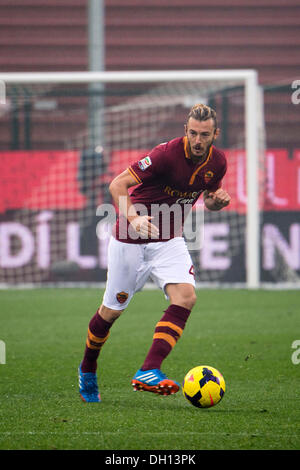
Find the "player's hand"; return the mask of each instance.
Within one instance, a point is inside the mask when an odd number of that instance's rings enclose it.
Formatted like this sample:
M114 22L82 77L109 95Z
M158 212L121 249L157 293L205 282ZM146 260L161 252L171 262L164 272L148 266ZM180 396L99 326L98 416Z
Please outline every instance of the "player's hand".
M136 232L144 238L153 238L157 239L159 236L159 231L157 227L149 221L154 217L147 216L145 215L143 216L137 216L130 220L130 224Z
M220 188L214 192L209 192L207 196L211 198L214 202L214 204L216 207L216 209L221 209L229 205L231 199L229 195L226 191L221 188Z

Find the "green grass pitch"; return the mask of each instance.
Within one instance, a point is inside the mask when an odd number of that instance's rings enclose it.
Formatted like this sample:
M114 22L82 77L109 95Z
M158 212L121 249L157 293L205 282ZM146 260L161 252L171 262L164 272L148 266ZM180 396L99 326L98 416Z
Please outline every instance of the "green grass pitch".
M181 339L163 365L163 372L181 383L188 370L197 365L206 364L216 367L222 372L226 381L226 392L222 401L211 409L197 409L187 402L181 392L167 397L132 391L131 378L140 366L151 343L154 326L168 305L161 292L147 290L137 294L124 314L113 326L110 338L102 350L98 369L102 404L85 404L78 398L77 369L83 353L88 323L101 301L102 291L95 289L41 289L37 290L9 290L0 292L0 338L6 345L6 364L0 364L0 449L37 449L172 450L193 449L197 450L278 449L291 450L300 448L300 365L292 362L292 343L300 338L300 291L197 290L198 300Z

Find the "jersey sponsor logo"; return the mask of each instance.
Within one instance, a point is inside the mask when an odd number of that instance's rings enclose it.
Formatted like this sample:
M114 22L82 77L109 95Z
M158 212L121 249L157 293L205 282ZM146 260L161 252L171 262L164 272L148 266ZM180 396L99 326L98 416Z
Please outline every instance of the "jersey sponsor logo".
M164 190L165 194L166 192L169 196L176 197L176 203L183 204L192 204L196 198L200 195L202 191L196 192L198 191L183 191L176 189L174 189L169 186L165 186Z
M193 204L194 200L193 198L178 198L176 201L176 203L181 204Z
M127 293L123 291L118 293L117 292L116 297L117 301L121 304L123 304L128 298L128 293Z
M147 169L148 167L152 165L152 162L150 156L146 156L146 157L139 161L138 164L139 168L143 171Z

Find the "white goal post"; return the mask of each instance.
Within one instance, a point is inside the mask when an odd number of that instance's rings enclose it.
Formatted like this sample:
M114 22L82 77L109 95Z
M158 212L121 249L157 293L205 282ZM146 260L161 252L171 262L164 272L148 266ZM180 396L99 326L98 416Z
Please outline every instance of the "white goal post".
M202 70L180 71L140 71L74 72L48 72L26 73L0 73L0 82L6 86L10 84L20 85L31 84L49 84L53 83L72 84L141 83L169 83L181 81L191 82L196 81L210 81L223 83L232 80L244 87L245 131L246 175L247 185L246 238L245 242L246 260L246 284L248 288L258 288L260 284L260 247L259 198L259 180L258 176L259 166L259 113L257 104L258 90L258 80L257 71L250 69L242 70Z

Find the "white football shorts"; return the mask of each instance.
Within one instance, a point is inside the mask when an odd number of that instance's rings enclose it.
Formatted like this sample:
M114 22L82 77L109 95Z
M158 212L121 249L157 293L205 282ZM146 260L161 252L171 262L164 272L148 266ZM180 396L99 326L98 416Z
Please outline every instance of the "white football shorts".
M108 264L106 288L103 299L103 305L114 310L122 310L127 307L133 295L142 289L146 282L151 278L160 289L164 290L165 286L170 283L187 283L195 286L195 282L191 257L187 249L185 241L182 237L177 237L165 242L152 242L145 244L132 244L121 242L112 237L109 242L108 251Z

